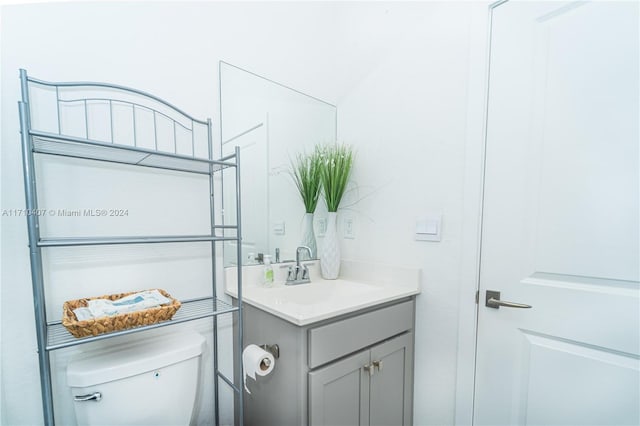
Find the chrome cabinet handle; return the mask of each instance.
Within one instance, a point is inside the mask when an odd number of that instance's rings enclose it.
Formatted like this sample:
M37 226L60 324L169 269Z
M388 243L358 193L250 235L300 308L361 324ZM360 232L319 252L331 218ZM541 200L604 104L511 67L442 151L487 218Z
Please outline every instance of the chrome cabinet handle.
M379 372L381 372L383 367L383 361L373 361L372 363L373 367L377 368Z
M521 308L527 309L532 307L531 305L500 300L500 292L498 291L486 290L485 306L490 308L499 309L500 307Z
M94 401L99 402L102 398L102 396L100 392L93 392L95 393L84 395L74 396L74 401L80 402L89 401Z
M364 370L368 372L370 376L373 376L374 372L374 365L372 364L365 364L363 367Z

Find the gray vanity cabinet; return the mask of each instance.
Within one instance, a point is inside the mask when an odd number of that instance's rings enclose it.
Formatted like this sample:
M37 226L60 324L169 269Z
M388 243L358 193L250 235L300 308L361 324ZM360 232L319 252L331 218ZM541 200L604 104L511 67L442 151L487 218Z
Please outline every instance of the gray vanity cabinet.
M330 425L369 425L369 391L370 383L369 374L363 372L363 366L370 363L370 351L364 351L355 355L333 363L328 366L309 373L309 417L311 426Z
M353 426L366 425L403 426L412 424L413 378L413 365L415 297L407 297L396 301L389 302L307 325L298 326L277 316L246 303L244 307L244 344L278 344L280 355L271 374L246 382L251 394L245 393L245 426Z
M402 426L411 424L411 412L413 341L413 333L406 333L349 357L309 373L309 417L311 426L348 425L375 425L386 426L393 425Z
M381 426L396 425L408 426L412 424L413 363L414 345L414 338L413 333L408 333L373 347L371 351L371 361L374 367L374 373L371 379L369 403L370 425Z

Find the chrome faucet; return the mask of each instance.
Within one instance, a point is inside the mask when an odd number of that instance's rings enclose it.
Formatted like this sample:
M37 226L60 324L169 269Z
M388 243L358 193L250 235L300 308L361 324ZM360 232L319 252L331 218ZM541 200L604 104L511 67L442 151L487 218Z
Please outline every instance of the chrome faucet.
M296 265L293 267L289 267L286 283L286 285L293 285L298 284L309 283L310 279L308 267L305 265L301 265L300 259L300 255L301 251L306 251L310 259L312 256L312 252L310 248L306 246L301 246L296 248Z
M312 253L311 249L307 246L301 246L296 248L296 266L300 267L300 254L301 250L306 250L309 258L310 260L312 257Z

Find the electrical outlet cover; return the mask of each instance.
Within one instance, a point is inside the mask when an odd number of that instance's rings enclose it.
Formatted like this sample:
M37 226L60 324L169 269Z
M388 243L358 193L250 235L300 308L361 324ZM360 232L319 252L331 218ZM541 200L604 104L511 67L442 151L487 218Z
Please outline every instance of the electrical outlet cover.
M349 217L344 219L344 238L347 239L354 239L355 237L355 222L353 218Z
M317 218L316 221L316 236L318 237L322 237L325 235L326 231L327 221L326 223L326 218Z

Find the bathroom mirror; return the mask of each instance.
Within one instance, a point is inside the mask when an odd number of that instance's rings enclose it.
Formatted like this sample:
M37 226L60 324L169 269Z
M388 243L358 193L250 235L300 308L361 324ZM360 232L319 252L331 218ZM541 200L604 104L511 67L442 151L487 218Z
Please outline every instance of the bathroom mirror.
M275 262L275 252L279 249L281 261L295 259L295 250L302 238L302 224L305 210L289 171L291 161L298 153L311 152L316 144L331 143L336 141L336 106L274 81L225 62L219 62L221 122L221 147L223 156L231 154L238 145L241 152L242 264L258 263L258 254L270 254ZM223 173L223 202L225 222L229 223L235 217L234 176L232 170ZM237 247L230 242L225 244L224 255L225 266L237 264ZM326 208L320 200L315 217L322 217Z

